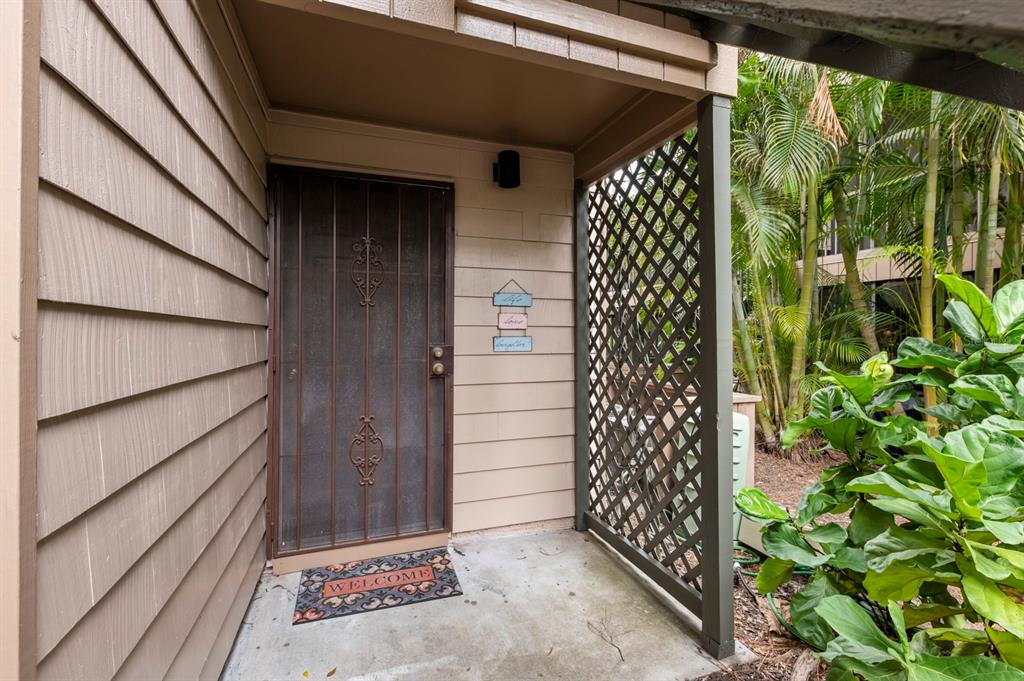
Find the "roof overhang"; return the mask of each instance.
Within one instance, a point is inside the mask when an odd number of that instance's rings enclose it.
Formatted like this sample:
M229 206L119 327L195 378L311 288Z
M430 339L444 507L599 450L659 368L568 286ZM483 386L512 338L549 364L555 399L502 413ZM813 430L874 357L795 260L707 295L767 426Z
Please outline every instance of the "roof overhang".
M718 47L695 33L690 22L626 2L610 2L615 13L563 0L232 0L240 30L271 109L327 115L354 121L574 153L578 178L594 179L673 136L696 121L696 102L709 93L733 95L736 87L736 49Z
M930 0L926 2L879 0L642 0L644 5L690 19L707 40L856 72L887 80L902 82L1024 110L1024 4L1019 0Z

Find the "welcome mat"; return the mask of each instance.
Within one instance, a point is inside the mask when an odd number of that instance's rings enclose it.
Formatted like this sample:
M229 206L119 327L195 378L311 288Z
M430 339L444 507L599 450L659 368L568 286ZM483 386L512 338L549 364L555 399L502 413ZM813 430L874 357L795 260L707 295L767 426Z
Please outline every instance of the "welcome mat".
M463 593L446 547L393 555L304 570L300 581L292 625L460 595Z

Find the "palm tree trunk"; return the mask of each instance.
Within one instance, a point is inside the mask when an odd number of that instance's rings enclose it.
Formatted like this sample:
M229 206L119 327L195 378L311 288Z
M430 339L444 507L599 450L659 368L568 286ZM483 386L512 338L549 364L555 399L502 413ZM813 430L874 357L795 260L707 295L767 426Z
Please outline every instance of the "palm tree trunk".
M963 274L963 265L965 246L964 232L965 220L965 192L958 150L954 149L952 162L950 234L951 239L950 250L950 256L947 262L947 271L959 275Z
M789 391L788 408L791 417L798 417L802 400L801 385L806 369L806 352L812 312L812 303L815 293L814 288L817 284L818 220L818 193L816 181L812 180L807 187L806 220L803 250L803 266L800 297L798 305L798 318L801 325L794 340L788 387Z
M937 92L933 92L931 98L931 120L926 149L926 184L923 214L922 237L922 251L919 302L921 313L921 336L930 341L934 340L935 273L934 265L936 214L938 195L939 137L938 105L941 95ZM935 387L925 386L923 392L924 404L925 408L935 406ZM930 430L934 429L936 422L935 416L926 417Z
M1008 183L1009 189L1007 209L1005 215L1005 229L1002 256L1000 270L1000 283L1003 284L1020 279L1022 259L1021 244L1022 236L1021 231L1024 214L1024 172L1010 176Z
M764 346L767 369L767 393L766 397L770 402L770 409L774 423L783 424L785 411L783 393L783 386L779 366L778 353L775 340L765 287L766 281L756 262L752 267L751 293L761 325L762 342Z
M984 220L980 221L975 272L975 283L990 299L993 293L993 272L995 237L998 220L998 204L1001 175L1002 158L997 145L993 144L990 159L988 190Z
M863 286L860 279L857 258L859 247L859 240L855 237L850 223L844 184L839 182L832 187L833 206L837 227L839 244L844 264L846 288L854 309L858 313L858 323L861 334L872 355L880 353L871 312L867 304Z
M744 311L742 297L739 285L734 274L733 279L733 315L734 323L739 339L739 346L740 363L747 378L747 387L752 394L763 397L756 405L756 415L766 442L773 447L777 439L776 429L768 413L764 398L759 376L758 367Z

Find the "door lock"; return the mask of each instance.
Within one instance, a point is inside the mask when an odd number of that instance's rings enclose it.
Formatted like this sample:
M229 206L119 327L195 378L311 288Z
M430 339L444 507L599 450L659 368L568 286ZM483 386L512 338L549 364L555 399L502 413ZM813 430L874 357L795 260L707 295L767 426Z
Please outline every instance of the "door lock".
M440 362L435 362L432 366L432 371L433 375L437 376L441 376L445 374L445 369L444 365Z

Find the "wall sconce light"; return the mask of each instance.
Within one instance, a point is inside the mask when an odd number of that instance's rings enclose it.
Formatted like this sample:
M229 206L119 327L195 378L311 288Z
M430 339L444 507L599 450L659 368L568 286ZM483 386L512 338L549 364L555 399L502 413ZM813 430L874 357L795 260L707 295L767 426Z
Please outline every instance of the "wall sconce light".
M513 150L503 150L498 153L498 161L492 165L493 181L497 183L499 187L507 189L520 187L520 156L518 152Z

